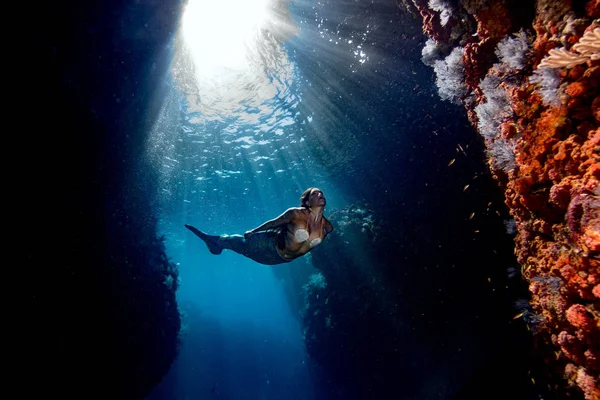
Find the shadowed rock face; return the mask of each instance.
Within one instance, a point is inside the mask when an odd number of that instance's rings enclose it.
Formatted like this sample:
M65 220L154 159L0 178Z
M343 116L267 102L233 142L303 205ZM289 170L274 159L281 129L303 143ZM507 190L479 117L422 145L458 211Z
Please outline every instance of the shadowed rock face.
M28 135L18 135L15 148L27 155L12 187L20 198L14 209L21 217L11 234L19 240L14 251L19 255L21 276L16 290L24 295L24 320L17 326L20 342L19 370L32 384L19 388L23 397L59 395L64 398L96 398L141 399L166 372L177 353L180 321L174 294L177 286L177 269L166 256L162 239L157 237L156 220L153 214L154 174L143 160L145 137L160 102L171 57L171 44L182 5L180 1L110 1L106 2L65 2L32 7L28 11L30 40L19 43L18 59L21 67L16 73L19 84L13 98L18 110L10 116L27 126Z
M314 365L318 399L357 399L373 397L475 399L488 387L498 385L498 398L528 399L533 392L526 370L537 368L531 357L531 346L524 326L505 323L513 312L510 299L516 292L506 293L507 279L501 276L509 259L505 251L510 249L496 233L484 233L484 238L468 238L468 230L455 225L464 219L458 207L450 207L456 215L442 215L432 208L430 218L443 220L445 225L436 225L432 220L414 217L418 213L407 203L406 207L380 211L366 204L358 204L332 212L329 217L335 229L325 244L311 252L312 263L319 273L312 276L305 287L306 305L303 322L306 346ZM494 214L480 217L493 232ZM498 289L492 290L484 284L490 275ZM431 242L424 240L419 231L427 232ZM515 363L511 369L502 368L508 362ZM448 226L454 226L450 235Z

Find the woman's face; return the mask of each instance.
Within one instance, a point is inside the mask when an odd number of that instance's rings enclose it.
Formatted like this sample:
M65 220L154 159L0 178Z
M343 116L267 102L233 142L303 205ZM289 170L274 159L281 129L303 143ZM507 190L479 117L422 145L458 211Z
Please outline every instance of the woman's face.
M323 207L326 205L326 199L323 193L320 189L314 188L311 192L309 196L308 202L310 207L320 206Z

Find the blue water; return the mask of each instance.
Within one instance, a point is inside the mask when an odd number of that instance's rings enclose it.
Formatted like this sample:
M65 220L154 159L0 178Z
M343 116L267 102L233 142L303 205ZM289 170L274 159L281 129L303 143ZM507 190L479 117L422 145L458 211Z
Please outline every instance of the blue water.
M232 400L281 399L332 400L397 399L424 400L537 399L548 383L535 374L539 360L528 330L513 304L527 302L527 288L515 260L513 236L505 231L508 216L501 189L489 174L482 139L468 122L463 107L440 100L434 71L420 60L425 41L420 20L404 13L395 0L298 0L276 3L275 14L263 31L245 31L241 61L238 43L229 34L246 23L235 19L231 3L208 1L225 9L225 21L209 11L193 22L204 44L194 51L178 29L181 1L109 1L44 3L27 11L32 34L20 42L17 94L7 96L18 106L15 120L25 129L14 134L22 167L8 173L15 203L8 210L16 226L7 230L17 243L8 247L17 267L18 307L20 343L10 342L18 351L19 391L21 398L81 398L169 400L224 399ZM298 204L303 189L315 186L323 190L329 201L325 212L336 230L306 257L273 267L259 265L227 250L217 257L183 225L188 223L210 234L240 234ZM255 13L243 3L243 18Z
M405 281L398 289L407 294L395 318L404 319L401 336L406 360L402 373L405 389L394 389L393 397L404 393L408 399L448 398L477 371L500 357L493 345L494 337L481 303L484 281L469 275L483 254L468 246L478 239L464 222L469 214L497 196L492 182L478 184L486 173L480 142L459 107L439 100L432 71L419 60L424 40L418 22L402 15L394 2L367 5L354 2L327 3L296 1L289 4L290 20L300 31L282 41L260 35L248 44L248 56L255 64L242 72L222 71L220 75L205 76L190 90L194 77L185 66L186 58L176 52L167 82L166 99L149 139L147 153L160 173L160 230L166 237L167 252L179 269L180 288L176 294L183 317L180 355L147 400L172 399L287 399L352 398L342 386L331 390L332 395L317 397L315 383L321 377L306 351L303 321L303 292L290 270L307 280L316 272L308 256L283 265L268 268L227 250L215 257L183 224L190 224L209 234L240 234L300 203L298 198L306 187L321 187L328 199L326 214L366 200L386 223L388 237L398 237L389 258ZM472 198L462 195L466 184L471 185ZM469 157L462 158L458 144L469 151ZM452 170L447 166L454 157L459 160ZM430 333L444 330L442 337Z
M203 243L183 227L186 222L210 234L241 233L277 216L289 207L299 206L299 196L306 187L315 186L322 188L328 196L328 209L340 207L352 200L319 163L313 152L314 143L309 143L310 136L318 134L323 141L328 140L327 132L316 132L330 125L330 121L315 120L315 115L322 110L312 108L317 104L302 105L305 98L310 98L311 81L299 71L297 63L289 56L295 52L294 46L305 48L314 32L302 32L292 44L282 45L264 37L253 42L249 58L262 54L272 61L272 70L252 69L228 81L220 76L207 77L198 89L202 105L194 110L177 86L176 79L171 82L169 98L151 138L149 154L156 159L162 174L162 229L167 238L167 252L178 265L181 283L176 297L183 312L182 353L149 399L192 399L209 397L235 399L310 399L314 397L305 347L300 310L291 307L284 291L285 280L273 274L273 268L290 268L297 264L309 274L316 271L305 257L285 266L266 267L227 250L219 256L210 255ZM335 148L324 148L325 152L336 152Z

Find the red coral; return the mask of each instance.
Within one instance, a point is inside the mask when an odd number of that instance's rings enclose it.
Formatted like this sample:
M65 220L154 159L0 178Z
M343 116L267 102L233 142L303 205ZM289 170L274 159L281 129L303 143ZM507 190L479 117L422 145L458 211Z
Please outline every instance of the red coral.
M592 104L591 108L593 115L597 122L600 122L600 96L596 96L593 101Z
M589 314L587 310L583 305L579 304L573 304L566 312L566 317L570 324L587 332L591 331L594 327L594 323L593 319Z
M568 75L569 80L574 81L578 80L583 74L586 68L582 65L576 65L569 70Z
M509 174L492 173L504 190L506 204L518 224L515 240L515 253L518 262L524 266L524 278L530 282L531 307L544 318L536 331L541 343L552 343L554 354L547 354L543 358L555 361L554 369L560 376L565 375L564 390L575 387L589 399L598 400L597 380L600 375L600 340L598 311L587 305L600 300L600 98L600 61L592 61L569 68L557 68L565 98L560 107L549 107L541 101L539 85L529 84L522 70L518 76L506 76L494 53L497 43L513 30L512 26L522 26L522 20L512 19L503 1L493 2L467 1L460 4L477 22L477 34L467 41L463 58L465 69L465 82L474 95L463 102L470 122L477 128L478 119L474 109L483 95L479 85L483 77L492 74L497 75L508 92L514 117L501 123L498 134L502 139L517 138L515 156L517 167ZM581 37L583 27L575 25L575 33L566 21L572 16L586 20L572 8L572 1L554 1L536 3L534 20L530 22L536 34L527 64L535 67L551 48L565 46L569 47ZM587 17L598 13L598 0L586 2ZM417 4L425 4L426 0L416 0ZM428 20L427 26L434 27Z
M466 44L464 48L463 61L465 72L465 82L469 88L469 89L477 91L479 90L478 85L480 81L486 74L488 70L496 59L494 51L498 41L490 38L484 38L479 42Z
M585 360L583 348L581 343L576 336L570 334L566 331L561 331L558 336L558 343L562 351L570 360L575 362L578 364L582 364Z
M513 121L508 120L501 124L500 129L500 137L504 139L510 139L514 138L517 134L517 130Z
M414 0L413 4L416 8L422 19L422 29L425 34L439 43L444 43L448 41L450 33L451 26L442 27L439 13L429 8L427 0Z
M571 187L568 182L562 182L553 186L550 190L550 202L554 205L563 210L566 210L570 200L570 193Z
M586 4L585 8L587 16L591 18L599 18L600 16L600 2L597 0L589 0Z
M490 4L486 7L479 8L475 14L474 17L478 24L477 32L479 37L487 39L489 38L497 42L505 37L510 31L512 24L509 14L503 1L497 1Z
M568 85L565 91L569 96L573 97L577 97L581 96L589 91L589 86L587 82L585 81L577 81Z
M583 390L584 394L584 398L587 400L596 400L600 399L600 388L598 387L596 379L592 376L588 374L586 370L582 368L580 368L577 373L576 381L578 386Z
M600 199L593 195L585 193L581 193L575 195L569 206L567 213L567 223L571 231L573 241L579 245L583 250L595 252L600 252ZM573 190L576 193L579 189Z

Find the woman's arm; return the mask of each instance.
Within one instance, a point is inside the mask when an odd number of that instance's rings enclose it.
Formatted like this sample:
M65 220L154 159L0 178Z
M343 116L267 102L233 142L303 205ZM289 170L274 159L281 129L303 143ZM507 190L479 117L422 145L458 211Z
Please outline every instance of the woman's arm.
M283 213L279 216L271 220L267 221L261 225L255 228L245 232L244 236L246 237L254 233L271 229L279 227L285 224L290 223L293 219L294 213L294 209L290 208Z

